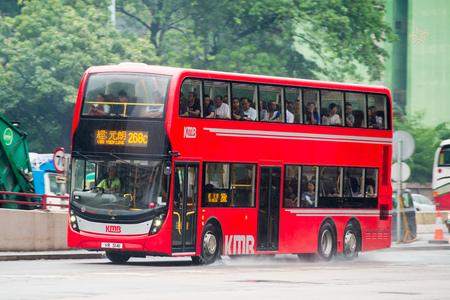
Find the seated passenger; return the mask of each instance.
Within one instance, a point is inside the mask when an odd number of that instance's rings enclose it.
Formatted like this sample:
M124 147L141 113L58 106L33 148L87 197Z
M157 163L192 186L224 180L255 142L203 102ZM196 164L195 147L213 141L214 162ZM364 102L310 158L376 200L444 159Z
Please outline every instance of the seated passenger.
M315 104L314 102L310 102L307 104L306 111L306 117L305 124L311 124L315 125L319 124L320 120L319 116L315 112Z
M100 190L97 188L103 188L106 193L113 193L120 189L121 185L120 181L116 176L115 178L116 172L116 168L113 166L111 166L108 171L108 178L105 179L100 182L95 189L96 190Z
M237 99L236 97L232 99L232 119L235 120L243 120L244 116L244 110L240 107L240 103L238 97Z
M330 125L329 122L329 112L328 108L324 107L321 110L321 115L322 125Z
M241 102L244 112L244 120L255 121L257 116L257 113L255 109L250 106L250 102L248 98L243 97L242 99L241 97Z
M378 128L377 125L376 119L374 115L373 110L372 108L368 108L368 119L367 128Z
M111 115L115 115L119 116L126 117L130 116L133 110L133 105L127 105L129 100L127 93L123 90L118 91L118 98L120 103L114 105L111 110Z
M330 116L329 121L329 125L330 125L340 126L340 124L341 126L340 117L337 113L337 109L338 109L337 105L335 103L331 103L329 106Z
M315 192L315 184L313 181L309 181L307 187L307 191L303 193L302 194L301 199L304 206L309 207L315 207L315 197L316 199Z
M286 116L286 123L294 123L294 110L293 106L291 102L287 101Z
M158 91L155 91L152 95L154 104L160 104L162 105L148 106L147 106L144 113L144 117L153 118L162 118L164 110L163 99Z
M280 122L281 120L281 118L279 110L276 110L277 106L276 102L272 100L273 101L269 101L268 110L268 121L271 122Z
M259 110L260 108L260 121L268 121L268 115L266 103L262 101L259 101L260 105Z
M188 108L188 115L191 117L199 117L201 112L200 102L196 101L196 95L194 92L190 92L189 91L187 100Z
M204 107L203 105L204 111L204 117L207 118L214 118L215 116L215 109L214 105L213 105L209 95L204 95Z
M181 91L180 93L179 104L179 116L188 117L188 107L186 103L186 98L185 100L184 95Z
M101 93L97 95L96 100L98 103L91 106L90 110L88 113L88 115L95 116L102 116L109 115L110 107L109 105L105 104L99 104L102 102L106 102L107 97L106 96L105 94Z
M230 119L230 115L229 106L222 101L222 96L220 95L216 95L218 96L215 96L214 102L216 110L216 118L221 119Z
M300 124L301 120L301 109L300 100L295 100L294 105L294 123L299 124Z
M372 198L376 197L374 188L375 184L375 182L373 178L366 178L365 190L365 194L367 198Z
M348 102L346 102L345 105L345 115L346 119L345 119L347 127L353 127L355 122L355 118L352 113L352 103Z
M291 184L289 184L286 189L285 196L285 207L295 207L297 203L298 199L297 194L295 191L295 186Z

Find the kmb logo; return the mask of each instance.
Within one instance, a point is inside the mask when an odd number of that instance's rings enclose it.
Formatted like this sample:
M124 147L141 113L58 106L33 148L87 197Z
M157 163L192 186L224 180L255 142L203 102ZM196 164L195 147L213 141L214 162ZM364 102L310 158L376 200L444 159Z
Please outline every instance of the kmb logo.
M224 254L226 255L230 255L235 254L233 255L244 254L253 254L255 253L254 249L255 241L254 237L251 235L225 235L225 241Z
M121 233L121 226L106 226L106 233Z
M184 127L184 138L196 138L196 127Z

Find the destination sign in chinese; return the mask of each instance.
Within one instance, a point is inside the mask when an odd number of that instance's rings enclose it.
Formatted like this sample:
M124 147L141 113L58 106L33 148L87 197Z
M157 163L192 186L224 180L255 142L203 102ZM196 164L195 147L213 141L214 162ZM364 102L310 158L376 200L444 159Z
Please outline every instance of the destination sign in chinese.
M144 147L147 147L148 141L148 131L137 131L115 130L95 130L95 145L116 146Z

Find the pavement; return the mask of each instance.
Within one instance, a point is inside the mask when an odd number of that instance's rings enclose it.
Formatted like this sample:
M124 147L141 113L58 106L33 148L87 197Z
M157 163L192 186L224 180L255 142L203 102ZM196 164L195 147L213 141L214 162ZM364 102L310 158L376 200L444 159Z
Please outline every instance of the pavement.
M446 227L443 231L443 241L435 240L435 225L417 225L417 236L409 241L397 243L395 237L391 244L391 248L383 249L378 251L393 251L416 250L450 250L450 235ZM76 249L66 249L68 250L44 251L22 252L0 252L0 261L23 260L39 260L62 259L97 259L106 257L103 251L98 252Z

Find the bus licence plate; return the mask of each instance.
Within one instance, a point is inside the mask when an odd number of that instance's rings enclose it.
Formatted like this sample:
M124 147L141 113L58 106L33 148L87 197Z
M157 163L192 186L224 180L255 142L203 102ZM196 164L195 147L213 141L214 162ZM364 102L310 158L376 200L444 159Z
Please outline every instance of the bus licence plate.
M123 248L123 244L121 243L112 243L102 242L101 245L102 248L108 248L121 249Z

